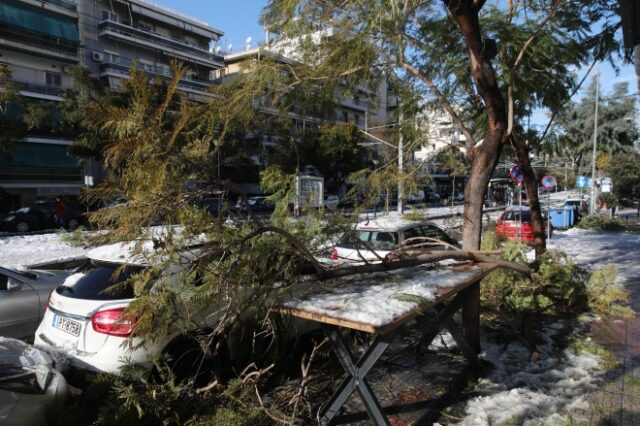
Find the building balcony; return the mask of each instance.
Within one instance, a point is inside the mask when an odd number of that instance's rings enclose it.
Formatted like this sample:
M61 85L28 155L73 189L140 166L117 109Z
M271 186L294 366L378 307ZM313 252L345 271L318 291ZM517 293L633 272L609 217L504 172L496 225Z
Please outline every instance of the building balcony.
M72 11L77 11L77 4L75 1L63 0L38 0L50 4Z
M11 72L11 79L18 87L23 95L31 97L41 98L53 100L62 100L60 98L62 91L72 86L71 79L68 74L59 69L57 72L50 72L9 64Z
M100 37L110 37L122 41L160 51L167 56L189 62L193 62L216 69L224 67L224 58L205 49L177 39L171 38L163 34L156 33L149 30L109 20L106 20L99 23L98 28Z
M215 97L215 95L207 90L214 84L211 81L199 79L195 76L190 76L181 79L178 85L178 89L184 92L193 93L196 97L205 98ZM118 63L105 62L100 65L100 75L103 77L110 77L118 79L130 79L130 69L132 65L132 61L119 58ZM157 67L144 64L137 64L138 69L143 71L153 77L161 77L169 80L172 76L171 69L161 67Z

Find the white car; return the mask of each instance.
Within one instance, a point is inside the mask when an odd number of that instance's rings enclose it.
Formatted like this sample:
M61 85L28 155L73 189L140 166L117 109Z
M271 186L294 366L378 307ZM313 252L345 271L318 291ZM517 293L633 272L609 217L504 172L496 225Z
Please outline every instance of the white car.
M340 200L338 196L334 195L327 195L324 200L324 207L327 208L331 210L336 210L340 202Z
M118 374L125 365L130 362L151 368L150 360L162 354L170 355L174 372L178 376L185 373L186 378L202 361L209 370L219 369L224 361L238 358L251 351L242 351L242 326L238 323L224 342L224 351L218 350L221 346L212 341L213 348L203 361L203 351L198 341L178 330L173 330L167 338L146 342L132 334L137 319L125 315L124 311L135 298L133 288L125 282L128 278L153 264L153 258L132 254L136 243L124 243L100 247L86 253L92 264L81 273L72 275L59 287L51 293L46 311L35 336L35 344L58 354L69 362L69 380L83 376L87 372ZM184 265L169 265L154 286L174 286L179 291L185 290L179 286L185 270ZM219 312L213 306L210 313L200 313L193 318L193 332L210 332L217 324ZM184 300L189 301L189 295L183 291ZM290 329L294 333L298 328L294 323ZM188 260L188 253L183 257Z
M378 219L358 223L352 233L345 234L331 251L331 261L335 264L370 262L378 262L399 245L410 238L425 237L442 241L447 244L432 246L432 250L448 249L449 245L458 246L457 242L444 231L433 223L401 220L394 220ZM416 244L428 242L424 240L414 240Z

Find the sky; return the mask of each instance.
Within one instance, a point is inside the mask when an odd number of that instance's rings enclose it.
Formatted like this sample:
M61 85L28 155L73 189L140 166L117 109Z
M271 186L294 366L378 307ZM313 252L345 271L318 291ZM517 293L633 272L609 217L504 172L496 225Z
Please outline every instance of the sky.
M263 7L267 4L267 0L238 0L234 1L222 0L159 0L146 0L152 3L167 7L207 22L210 26L223 31L225 35L221 41L220 46L223 50L237 52L245 49L247 37L251 37L251 47L257 47L260 42L264 40L264 31L258 22ZM629 64L622 66L618 75L608 63L602 63L597 66L601 74L601 88L604 95L610 93L615 83L628 80L631 93L638 91L634 66ZM539 111L530 118L533 125L546 125L547 120L545 111ZM586 90L593 75L593 71L581 89L576 95L576 99L580 98ZM579 75L584 75L585 69L579 71Z
M257 47L257 43L264 40L264 31L258 22L262 8L266 5L267 0L238 0L234 1L224 0L146 0L150 2L172 9L207 22L210 26L223 31L225 35L222 40L221 46L222 50L229 50L227 46L232 45L232 52L244 50L246 39L252 37L252 47Z

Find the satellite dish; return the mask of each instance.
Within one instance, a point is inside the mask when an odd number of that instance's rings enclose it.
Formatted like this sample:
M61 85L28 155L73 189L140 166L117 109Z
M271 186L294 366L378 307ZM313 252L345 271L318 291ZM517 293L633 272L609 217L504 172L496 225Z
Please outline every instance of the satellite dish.
M221 48L220 46L216 46L215 49L214 48L216 54L220 52Z
M227 46L227 51L231 51L233 46L234 45L230 44Z
M252 40L252 38L250 35L248 38L247 36L245 43L247 44L251 44Z

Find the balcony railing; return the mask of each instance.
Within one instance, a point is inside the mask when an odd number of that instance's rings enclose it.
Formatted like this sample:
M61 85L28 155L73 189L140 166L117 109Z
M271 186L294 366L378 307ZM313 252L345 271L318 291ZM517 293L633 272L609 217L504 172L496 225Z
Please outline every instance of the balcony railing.
M40 0L51 4L52 4L71 11L77 11L77 3L73 1L63 0Z
M64 40L37 34L17 28L12 28L0 27L0 37L23 45L39 49L50 50L54 54L57 52L63 52L64 54L77 56L78 50L78 46L75 44Z
M105 62L100 65L101 70L106 71L114 71L125 76L130 75L130 69L133 65L134 61L122 58L118 58L118 63L109 62ZM170 68L153 66L141 63L137 63L137 69L152 75L164 77L170 79L173 75L173 74ZM213 82L208 80L201 79L196 76L190 75L189 77L185 77L180 80L180 85L189 85L200 90L205 90L212 86Z
M11 77L15 84L22 90L50 95L59 95L65 89L71 87L71 80L69 76L63 73L54 73L60 76L60 85L47 85L47 72L41 70L10 64L12 65L8 65L11 71Z
M206 60L222 67L224 63L223 57L212 53L205 49L188 43L186 41L177 39L142 28L128 25L109 20L106 20L99 23L98 27L101 35L122 36L137 40L147 45L151 43L157 48L163 46L178 50L187 57L189 56Z

